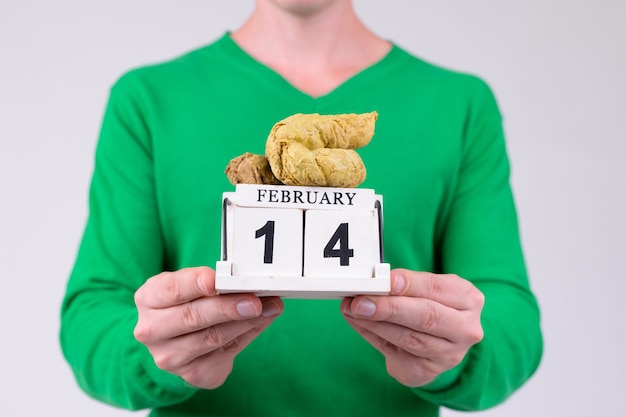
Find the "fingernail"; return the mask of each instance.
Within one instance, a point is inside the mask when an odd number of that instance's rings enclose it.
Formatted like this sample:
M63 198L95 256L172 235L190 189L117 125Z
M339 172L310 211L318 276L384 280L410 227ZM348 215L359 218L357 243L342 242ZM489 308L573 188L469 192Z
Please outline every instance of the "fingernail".
M263 303L263 309L261 315L264 317L272 317L276 316L280 313L280 309L278 305L274 302L270 300Z
M376 304L366 298L355 305L354 313L359 316L366 317L370 317L374 315L376 311Z
M392 294L400 294L404 291L406 283L405 276L399 274L395 276L394 285L393 284Z
M197 286L200 292L205 295L210 295L210 293L204 281L202 276L199 276L196 281Z
M246 317L257 317L259 314L257 308L254 303L249 300L241 300L236 306L237 311L241 316Z

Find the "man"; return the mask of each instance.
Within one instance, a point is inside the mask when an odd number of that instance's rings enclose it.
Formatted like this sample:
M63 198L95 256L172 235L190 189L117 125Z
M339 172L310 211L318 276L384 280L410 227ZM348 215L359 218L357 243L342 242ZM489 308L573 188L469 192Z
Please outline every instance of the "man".
M63 307L62 345L82 387L96 398L131 409L152 408L154 416L219 415L437 415L439 406L479 410L502 402L535 371L542 353L538 306L527 282L508 177L509 173L499 112L489 89L478 78L437 68L414 57L368 30L356 16L351 0L257 0L252 14L242 27L209 45L170 62L134 70L122 77L113 89L102 127L90 199L90 217ZM287 300L243 294L216 295L212 265L218 257L220 194L229 188L222 171L229 159L255 147L262 151L271 124L293 113L358 113L373 110L380 114L374 141L360 152L369 171L365 186L385 195L386 261L393 265L390 296L358 296L340 301Z

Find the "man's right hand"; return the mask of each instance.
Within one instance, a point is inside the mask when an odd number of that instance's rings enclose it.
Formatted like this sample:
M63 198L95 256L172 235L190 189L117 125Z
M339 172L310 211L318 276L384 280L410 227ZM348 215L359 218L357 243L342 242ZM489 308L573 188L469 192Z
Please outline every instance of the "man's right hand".
M260 298L252 294L239 294L217 295L214 283L215 271L207 267L185 268L174 272L164 272L149 279L135 292L135 301L138 311L138 320L133 333L137 340L147 346L159 368L180 376L190 384L201 388L212 389L222 385L232 370L234 357L271 324L275 317L283 312L283 301L277 297Z

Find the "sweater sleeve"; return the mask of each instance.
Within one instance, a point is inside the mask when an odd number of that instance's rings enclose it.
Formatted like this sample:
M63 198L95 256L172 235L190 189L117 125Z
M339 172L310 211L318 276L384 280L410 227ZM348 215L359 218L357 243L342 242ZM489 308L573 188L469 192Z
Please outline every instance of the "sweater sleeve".
M539 308L529 284L519 236L517 216L509 180L510 168L506 150L501 118L496 101L487 85L481 81L472 78L476 92L470 102L465 128L462 156L455 190L438 244L439 262L442 272L456 274L473 282L485 294L485 304L481 318L485 336L483 341L471 348L463 362L455 368L443 374L428 386L416 389L417 394L433 403L460 410L479 410L494 406L505 400L531 376L539 365L542 351Z
M98 143L89 199L89 215L81 244L62 305L60 339L63 352L81 388L91 396L113 405L131 409L149 408L168 405L183 401L196 391L178 377L158 369L147 349L133 338L133 331L137 318L133 292L148 278L162 271L164 250L156 201L150 130L146 118L147 91L131 72L120 79L111 91Z

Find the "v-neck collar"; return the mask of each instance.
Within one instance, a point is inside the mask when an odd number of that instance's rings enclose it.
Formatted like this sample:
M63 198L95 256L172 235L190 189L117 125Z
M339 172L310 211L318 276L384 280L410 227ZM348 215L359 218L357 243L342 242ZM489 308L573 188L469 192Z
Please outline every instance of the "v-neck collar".
M224 49L229 54L247 66L252 70L262 73L284 88L283 89L291 94L315 103L319 104L323 102L333 101L335 96L342 96L354 88L359 88L374 78L382 76L390 69L390 64L398 61L399 56L403 54L403 50L396 45L395 43L391 42L391 48L381 59L356 73L327 93L320 96L313 96L301 90L292 84L279 73L270 67L258 61L236 43L232 38L230 32L226 32L218 42Z

